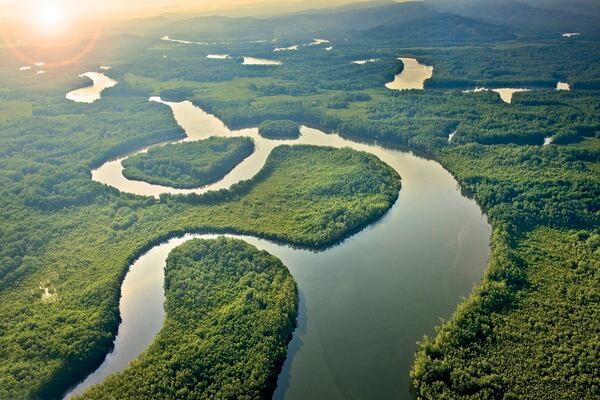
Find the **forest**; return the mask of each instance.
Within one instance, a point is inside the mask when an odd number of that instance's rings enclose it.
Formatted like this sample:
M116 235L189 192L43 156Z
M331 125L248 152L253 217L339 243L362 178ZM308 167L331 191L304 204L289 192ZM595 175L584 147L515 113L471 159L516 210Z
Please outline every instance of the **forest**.
M165 270L166 316L163 327L150 347L123 372L90 389L79 399L213 399L218 398L241 399L269 399L274 391L279 369L285 360L288 342L295 327L298 303L295 283L287 268L276 258L240 240L221 238L214 240L190 240L169 253Z
M415 384L417 396L424 399L490 399L494 398L511 399L569 398L592 399L599 397L598 370L597 316L600 311L598 303L600 292L596 283L600 276L600 236L597 232L585 230L563 230L541 227L527 233L519 244L512 244L498 234L485 281L438 331L435 338L425 338L421 343L411 374Z
M57 119L80 124L90 147L71 147L52 158L43 158L49 147L80 145L73 141L64 141L60 135L48 136L27 128L15 142L39 139L40 146L31 148L29 154L14 152L3 158L2 179L3 184L2 265L0 304L0 356L4 361L0 367L0 375L7 378L0 385L0 398L56 398L97 366L111 346L118 324L119 287L128 265L146 250L170 237L187 232L219 232L244 233L311 248L331 245L383 215L397 199L401 181L394 170L373 156L347 149L338 150L311 146L282 146L274 150L262 172L250 182L228 191L204 195L213 201L167 196L160 200L121 194L89 180L90 154L110 154L116 137L104 138L101 130L95 130L93 121L122 118L118 110L123 104L118 97L91 106L105 112L86 114L84 122L62 116L40 116L48 126ZM50 162L72 165L74 177L66 174L57 176L80 190L91 187L96 195L92 198L74 198L49 186L55 193L51 208L46 204L28 204L27 191L20 188L12 178L15 173L25 174L30 190L37 189L36 183ZM146 101L138 103L139 113L124 109L128 119L147 120L147 108L158 109L157 118L167 110ZM129 143L137 127L122 124L120 143ZM171 118L163 118L171 138L178 138L179 132ZM145 130L145 143L153 141L153 130ZM77 171L88 178L78 182ZM50 296L45 298L43 287L48 288Z
M300 128L299 124L293 121L287 120L277 120L273 121L267 120L260 124L258 129L261 136L272 139L297 139L300 135Z
M242 78L224 84L195 82L187 83L193 90L192 100L234 126L246 126L262 120L288 118L338 131L347 136L379 140L406 145L423 151L440 161L458 179L464 192L474 197L490 217L494 228L493 249L485 280L450 320L442 325L435 338L422 341L411 375L418 395L422 399L456 398L521 398L526 387L531 398L564 398L564 385L570 385L567 394L589 400L598 396L597 387L593 385L595 346L585 335L571 336L569 328L584 321L577 319L570 322L553 320L522 302L545 297L546 290L573 291L577 282L570 279L559 289L547 288L550 282L537 278L552 271L558 283L565 272L554 267L558 261L552 258L544 264L542 256L529 258L523 243L552 251L555 242L569 243L575 232L582 231L582 237L597 237L600 191L598 174L600 125L598 113L598 95L593 82L598 80L597 69L588 67L599 50L595 44L584 41L576 43L529 44L525 46L498 45L489 47L442 50L437 48L410 50L406 53L434 66L434 77L423 92L388 93L377 87L346 85L347 91L336 92L333 82L311 83L312 90L301 91L302 77L279 79L282 70L263 72L272 76L262 80L261 87L295 87L294 96L282 90L257 90L258 83L246 83ZM516 94L511 105L504 104L496 93L462 93L462 89L477 85L531 87L534 91ZM572 300L565 300L558 312L566 316L571 310L584 317L590 333L598 331L592 319L600 310ZM531 330L521 317L511 319L514 312L559 335L528 348L529 339L522 334ZM560 353L574 361L583 356L579 365L569 364L562 369L557 359L533 362L546 354L545 343L562 343ZM590 284L594 272L577 279L593 299L598 293ZM593 245L583 258L565 249L563 260L597 258ZM169 85L168 81L158 82L148 74L142 83L151 90ZM466 344L479 353L473 365L464 360L473 353L455 353ZM558 79L572 82L573 92L559 92L554 90ZM530 386L543 369L547 378L529 391ZM462 82L441 83L445 76L461 77ZM235 99L222 91L225 86L234 88ZM455 341L460 325L465 339ZM379 65L378 77L384 77L384 65ZM501 353L510 348L523 350L511 350L509 358ZM380 47L370 55L383 56ZM360 71L370 75L372 65ZM547 138L551 138L552 145L542 146ZM529 370L530 374L519 374L520 368ZM546 270L527 268L528 263ZM564 337L572 337L573 341L566 345ZM511 362L511 374L503 374ZM494 68L503 70L493 75Z
M242 161L254 152L254 142L248 138L225 138L213 137L200 142L169 144L152 148L146 153L140 153L123 161L123 175L129 179L144 181L149 183L178 188L197 188L217 181L221 179Z
M117 26L79 66L53 70L40 77L25 76L7 49L0 48L0 250L0 399L57 398L99 365L111 347L119 324L119 289L128 265L146 250L172 236L188 232L244 233L313 249L333 245L383 216L397 199L402 181L391 168L367 153L308 146L281 146L275 149L259 175L230 189L198 196L163 196L159 199L129 195L91 181L90 171L104 162L146 146L186 138L166 106L146 101L151 94L175 101L190 100L235 128L259 125L267 120L313 125L354 138L405 147L439 161L488 215L493 228L492 249L485 278L434 335L421 341L410 376L420 399L594 399L600 396L598 382L599 291L600 161L600 80L598 35L591 30L577 38L563 39L557 30L532 33L533 27L499 29L493 24L461 19L460 28L441 38L445 26L431 25L408 39L397 34L403 26L376 26L354 13L345 17L355 32L328 32L332 50L324 51L324 45L303 47L297 52L273 53L274 44L248 42L273 37L273 30L258 28L239 39L229 30L210 32L231 42L189 47L159 40L170 18L148 21L145 27ZM283 358L296 304L290 273L274 258L235 241L189 242L169 258L167 296L169 318L158 341L129 371L114 378L115 387L100 386L93 392L110 397L145 387L138 381L155 373L169 373L167 356L197 372L188 360L212 354L195 352L210 337L185 336L202 321L219 317L200 313L207 306L198 291L207 289L195 271L209 261L191 255L226 247L230 257L209 266L228 265L231 275L204 273L201 278L229 288L222 293L247 308L233 309L230 341L241 341L236 334L249 333L248 346L261 343L275 350L263 364L242 351L231 372L248 365L258 374L252 385L215 388L209 382L227 369L198 382L216 393L256 396L272 389L272 379ZM198 150L187 145L159 146L143 164L144 179L192 180L201 160L189 157ZM93 105L65 101L64 94L79 85L78 73L107 63L114 65L108 74L120 82ZM435 70L424 91L390 92L383 85L404 68L397 56L415 57ZM266 269L251 273L257 286L270 279L286 289L287 298L265 285L253 291L231 277L244 276L236 261L251 253ZM494 93L462 93L475 85L528 87L533 91L516 94L511 105L505 103ZM197 41L198 20L169 24L170 34ZM240 65L240 57L247 55L281 60L281 67ZM276 36L287 45L310 43L317 34L312 32ZM279 340L266 344L251 326L268 327ZM182 162L169 172L158 165L176 155ZM264 315L257 299L266 301L281 312ZM554 91L558 80L570 83L572 91ZM231 60L207 59L209 53L229 53ZM207 365L231 349L223 343ZM378 58L379 62L356 66L352 60ZM191 389L183 376L175 380L183 392ZM323 28L337 20L335 16L322 20ZM379 9L371 21L386 14ZM246 319L245 309L258 318Z

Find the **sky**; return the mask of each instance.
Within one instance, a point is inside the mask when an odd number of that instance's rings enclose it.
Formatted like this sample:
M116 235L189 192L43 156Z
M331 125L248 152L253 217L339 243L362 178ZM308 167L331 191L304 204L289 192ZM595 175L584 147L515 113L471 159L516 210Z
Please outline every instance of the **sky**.
M43 10L53 9L63 14L68 14L72 17L87 14L96 14L100 13L112 15L117 13L129 16L133 15L137 16L154 15L169 12L188 12L192 11L200 13L228 13L237 15L260 13L294 11L311 8L321 8L368 0L98 0L94 1L88 0L0 0L0 17L21 18L30 18L32 14L36 14Z
M0 35L4 42L10 42L26 39L30 42L38 40L68 38L70 33L77 32L80 37L87 32L97 32L96 26L117 19L137 19L159 15L182 13L198 15L219 15L240 16L273 14L304 10L312 8L324 8L362 1L369 2L383 0L93 0L0 0Z

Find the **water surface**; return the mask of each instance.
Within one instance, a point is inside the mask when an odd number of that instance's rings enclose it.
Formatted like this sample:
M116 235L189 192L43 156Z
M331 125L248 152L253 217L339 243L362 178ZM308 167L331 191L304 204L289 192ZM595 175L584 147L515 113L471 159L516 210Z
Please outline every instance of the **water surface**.
M209 59L230 59L231 57L227 54L208 54L207 57Z
M282 47L276 48L272 51L277 52L294 51L300 50L299 49L299 45L294 45L287 47Z
M166 35L162 37L161 40L171 42L182 44L193 44L200 45L205 46L203 45L207 45L210 43L204 42L197 42L185 40L175 39L171 38L167 35Z
M352 64L361 65L365 65L365 64L378 62L381 59L370 58L372 59L358 60L352 61Z
M513 96L515 93L524 92L530 91L530 89L524 88L502 88L488 89L484 87L476 87L475 89L465 90L464 93L478 93L482 92L491 91L497 93L500 97L502 101L508 104L512 103Z
M502 101L503 101L508 104L512 103L513 95L516 93L529 91L531 89L519 88L499 88L497 89L492 89L492 91L499 94Z
M433 76L433 66L429 66L419 63L415 58L399 58L404 65L402 72L396 75L393 81L386 84L386 87L393 90L410 90L412 89L423 90L424 88L425 81Z
M457 132L456 130L455 130L451 132L448 137L448 143L452 143L453 138L456 136Z
M246 241L279 257L290 270L298 285L300 300L298 327L289 346L287 359L278 380L275 399L411 399L408 373L416 347L416 342L425 334L432 334L441 317L448 318L458 303L482 277L489 253L490 225L475 202L462 196L457 181L436 162L419 157L412 153L375 144L359 143L303 126L300 138L286 144L300 143L352 148L374 154L402 175L402 188L399 199L383 219L336 246L321 252L297 249L251 237L241 237ZM168 251L195 236L189 235L156 246L133 263L123 284L120 307L122 320L113 351L99 369L77 388L77 393L113 373L121 371L147 347L162 325L164 315L163 270ZM188 102L170 103L154 98L172 109L176 119L186 132L189 140L200 140L213 136L250 136L256 141L256 152L221 181L196 191L225 188L240 180L250 178L262 167L270 151L283 141L273 141L260 137L256 129L231 131L221 121ZM136 183L115 178L120 171L107 174L103 165L93 174L93 179L127 192L155 196L161 193L178 193L177 189L151 185L140 187Z
M271 65L275 66L284 64L280 61L272 60L260 58L246 56L244 57L243 58L243 65Z
M115 86L118 82L101 73L93 72L88 72L78 76L87 78L92 81L92 85L80 89L74 90L66 94L67 99L75 102L86 103L92 103L101 98L102 91Z
M330 44L330 40L326 39L324 39L314 38L312 42L307 44L307 46L317 46L325 44Z

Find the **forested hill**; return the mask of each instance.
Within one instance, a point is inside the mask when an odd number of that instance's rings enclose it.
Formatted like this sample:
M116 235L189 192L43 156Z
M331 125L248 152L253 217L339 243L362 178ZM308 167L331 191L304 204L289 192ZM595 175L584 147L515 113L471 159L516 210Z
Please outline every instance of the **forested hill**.
M600 3L596 0L522 0L522 2L537 8L545 9L558 10L578 14L591 16L590 15L600 16Z
M344 38L357 32L392 31L399 35L406 35L410 38L418 37L426 41L445 41L470 39L503 41L515 39L515 35L554 38L565 32L577 32L587 35L600 35L600 28L597 22L600 7L591 3L572 4L557 2L544 6L539 2L511 0L426 0L404 2L377 3L368 7L363 2L342 7L313 10L277 16L235 17L189 17L178 15L155 19L150 23L171 35L177 35L187 40L193 40L200 37L206 40L239 39L261 37L265 39L278 38L290 38L308 35L319 36L323 35ZM385 36L380 34L378 40Z
M307 34L318 35L337 36L341 37L366 31L383 29L397 31L397 33L429 39L472 37L489 40L509 40L514 38L511 29L493 22L483 21L438 10L432 6L421 2L409 2L386 4L371 8L350 7L312 11L276 17L260 18L249 17L245 18L205 17L178 20L164 25L164 31L175 34L190 40L198 37L213 38L215 30L219 32L219 39L224 34L232 38L238 38L259 36L272 37L294 37Z
M426 0L426 3L439 10L453 13L459 15L497 23L522 33L551 35L561 32L578 32L588 34L598 34L600 30L596 19L592 14L597 13L599 9L597 5L585 4L574 7L565 1L561 3L557 1L552 4L543 4L539 1L497 0Z

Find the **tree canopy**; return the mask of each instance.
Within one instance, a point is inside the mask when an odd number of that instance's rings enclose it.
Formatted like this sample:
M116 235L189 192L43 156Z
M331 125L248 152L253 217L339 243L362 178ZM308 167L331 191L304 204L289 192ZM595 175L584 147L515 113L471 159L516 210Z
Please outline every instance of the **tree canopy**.
M197 188L215 182L222 178L244 159L254 152L254 142L249 138L228 138L213 137L199 142L185 142L154 147L143 153L128 158L122 162L124 167L123 175L129 179L145 181L150 183L177 188Z

